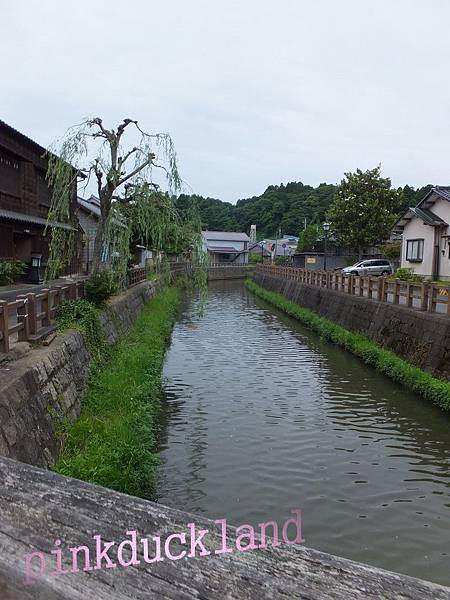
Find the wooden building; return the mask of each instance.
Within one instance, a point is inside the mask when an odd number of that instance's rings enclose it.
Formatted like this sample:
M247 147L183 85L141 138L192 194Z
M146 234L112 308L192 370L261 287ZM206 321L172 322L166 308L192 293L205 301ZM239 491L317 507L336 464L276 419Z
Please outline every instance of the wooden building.
M44 236L50 204L51 194L46 181L47 162L44 148L0 119L0 260L18 259L30 265L32 254L41 255L44 267L48 256L49 229ZM75 182L71 211L75 216L77 203ZM49 223L49 227L73 228L67 223ZM73 263L67 271L75 272L76 268Z

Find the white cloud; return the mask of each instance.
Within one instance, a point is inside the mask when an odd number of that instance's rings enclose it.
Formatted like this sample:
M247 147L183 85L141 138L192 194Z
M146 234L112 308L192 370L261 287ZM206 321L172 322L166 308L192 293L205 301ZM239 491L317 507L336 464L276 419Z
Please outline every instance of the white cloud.
M0 47L2 82L0 117L46 146L85 115L101 116L112 125L124 117L136 117L147 130L170 131L177 145L182 175L196 192L230 201L262 192L267 185L293 179L313 184L338 181L345 170L373 167L381 161L384 173L397 184L450 183L448 159L450 84L446 71L450 56L450 39L447 32L450 13L448 0L426 3L421 0L358 0L278 0L230 0L223 2L170 0L166 2L131 0L127 2L95 0L65 3L55 0L17 0L13 3L3 2Z

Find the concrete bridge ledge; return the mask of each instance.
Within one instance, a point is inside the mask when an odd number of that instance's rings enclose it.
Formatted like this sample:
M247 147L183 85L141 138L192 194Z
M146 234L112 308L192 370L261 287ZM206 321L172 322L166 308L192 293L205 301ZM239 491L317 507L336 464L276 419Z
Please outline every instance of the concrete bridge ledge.
M93 558L95 550L93 536L100 535L102 540L120 542L128 537L126 532L136 530L141 537L161 536L162 541L173 533L186 531L188 523L194 522L197 528L209 529L207 548L220 548L220 533L212 521L72 479L6 458L0 458L0 596L2 600L88 600L183 599L227 599L284 598L306 600L381 600L450 600L450 588L385 571L299 546L286 546L243 552L162 561L145 565L140 548L137 557L142 563L138 566L121 567L52 575L50 571L55 568L58 547L54 540L61 540L62 566L68 568L69 548L87 545ZM24 555L38 551L45 557L45 568L32 585L25 585ZM178 553L182 547L174 541L171 552ZM85 565L82 551L79 555L80 569ZM228 539L232 542L236 532L232 529ZM130 552L125 559L133 559ZM40 558L33 566L40 566ZM149 556L155 556L153 548Z

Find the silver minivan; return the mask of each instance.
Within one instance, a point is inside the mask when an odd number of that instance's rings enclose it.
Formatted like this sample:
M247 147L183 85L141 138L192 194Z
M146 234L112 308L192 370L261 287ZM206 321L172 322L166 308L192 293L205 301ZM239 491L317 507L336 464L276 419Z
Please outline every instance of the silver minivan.
M343 268L342 272L347 275L370 276L384 276L393 274L393 269L391 263L386 259L366 259L358 262L348 267Z

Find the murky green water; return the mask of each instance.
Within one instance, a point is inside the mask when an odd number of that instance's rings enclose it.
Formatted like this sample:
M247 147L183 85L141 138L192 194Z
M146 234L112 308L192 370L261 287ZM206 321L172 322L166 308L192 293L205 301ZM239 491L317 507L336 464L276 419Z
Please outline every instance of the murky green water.
M370 369L348 353L320 340L316 335L248 293L241 282L218 282L211 284L205 317L199 318L196 300L187 299L166 359L166 423L161 448L162 463L159 475L159 502L213 518L227 517L229 523L255 523L270 519L284 520L291 507L302 507L306 545L331 553L449 585L450 575L450 417Z

